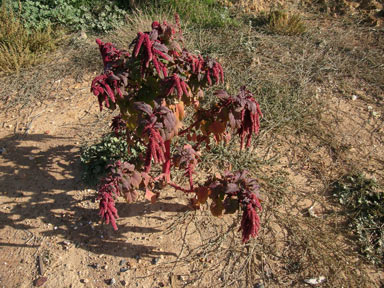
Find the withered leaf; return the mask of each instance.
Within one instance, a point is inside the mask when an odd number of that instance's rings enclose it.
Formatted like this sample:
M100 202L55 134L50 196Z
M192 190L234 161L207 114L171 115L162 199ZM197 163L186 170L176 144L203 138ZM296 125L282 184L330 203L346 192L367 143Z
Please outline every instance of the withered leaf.
M222 216L224 208L222 201L218 198L214 198L210 206L211 214L217 217Z
M150 201L151 201L152 205L153 204L156 202L158 195L158 194L152 192L151 190L147 189L146 188L145 198Z

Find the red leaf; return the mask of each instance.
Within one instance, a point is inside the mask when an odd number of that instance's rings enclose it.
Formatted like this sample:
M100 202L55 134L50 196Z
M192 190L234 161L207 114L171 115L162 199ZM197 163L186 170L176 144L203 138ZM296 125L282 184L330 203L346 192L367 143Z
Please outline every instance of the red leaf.
M198 200L199 203L203 204L207 201L208 197L209 196L211 191L206 187L205 186L201 186L197 188L197 192L196 192Z
M127 203L131 203L136 201L138 196L138 194L136 190L130 189L132 190L127 191L124 193L124 197L127 202Z

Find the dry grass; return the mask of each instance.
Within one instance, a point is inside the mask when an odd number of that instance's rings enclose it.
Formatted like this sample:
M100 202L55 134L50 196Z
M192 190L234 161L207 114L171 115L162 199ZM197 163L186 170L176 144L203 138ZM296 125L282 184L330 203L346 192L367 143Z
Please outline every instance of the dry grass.
M267 24L269 31L273 33L285 35L301 35L306 31L306 27L303 21L299 15L295 14L288 14L287 12L279 10L274 10L276 11L271 11L268 17Z
M7 1L3 1L1 6L0 15L0 66L1 70L0 74L8 74L14 72L19 73L23 69L42 62L46 59L46 54L53 51L56 47L57 41L57 33L53 33L51 29L49 28L43 31L27 31L23 26L21 22L11 9L7 7Z

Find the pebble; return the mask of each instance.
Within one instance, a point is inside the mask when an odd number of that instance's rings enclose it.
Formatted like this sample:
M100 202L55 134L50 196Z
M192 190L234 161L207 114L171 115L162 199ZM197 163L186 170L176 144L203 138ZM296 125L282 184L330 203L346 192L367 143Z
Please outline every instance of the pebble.
M304 282L311 285L315 285L323 283L326 279L324 276L319 276L321 277L315 278L305 279Z
M0 154L5 154L6 152L6 148L1 147L0 150Z
M151 262L152 262L153 266L154 265L158 264L159 260L159 258L155 257L157 258L153 258Z
M34 286L39 287L40 287L48 280L47 277L40 277L34 281Z
M120 282L123 287L125 287L127 285L127 281L123 280L121 281Z
M123 260L120 260L119 265L121 266L125 264L126 264L127 261L125 259L121 259Z
M95 269L98 269L99 268L99 264L97 263L92 263L94 264L90 264L89 266Z
M90 282L89 281L89 280L85 278L86 279L81 279L80 282L85 284Z
M102 269L107 270L108 269L108 265L104 265L103 267L102 265Z
M264 288L264 287L263 283L256 283L254 286L254 288Z
M122 272L122 273L127 271L130 269L127 267L122 267L121 269L120 267L120 272Z
M116 282L117 281L113 278L112 277L109 281L109 285L114 285Z
M353 101L357 100L357 95L352 95L351 100L352 98L352 102Z

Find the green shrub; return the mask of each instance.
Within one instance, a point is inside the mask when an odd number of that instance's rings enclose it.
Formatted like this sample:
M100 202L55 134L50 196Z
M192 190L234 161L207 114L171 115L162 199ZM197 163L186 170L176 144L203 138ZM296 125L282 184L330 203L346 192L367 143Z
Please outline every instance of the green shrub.
M89 0L44 0L34 1L30 0L22 1L20 6L19 1L13 0L13 6L15 10L20 9L20 16L26 29L45 29L50 25L59 26L63 26L72 31L87 30L91 30L101 32L109 31L124 23L126 12L118 7L113 1Z
M332 189L333 195L337 197L339 201L345 208L350 218L350 224L358 238L360 245L360 251L371 261L378 264L383 263L384 259L384 191L383 187L377 184L374 180L365 178L362 174L352 174L344 177L333 184Z
M91 185L95 185L99 180L99 178L105 175L107 165L114 163L117 160L127 161L136 165L140 163L138 156L145 151L145 147L138 143L134 146L128 147L126 140L122 137L117 137L112 133L103 136L100 142L89 146L84 146L82 149L80 158L82 165L83 178L85 182Z

